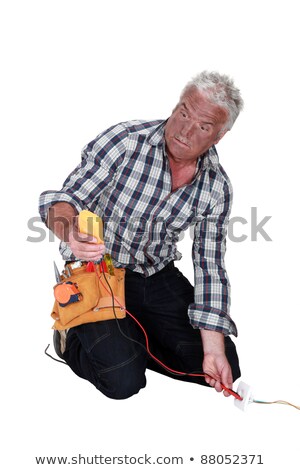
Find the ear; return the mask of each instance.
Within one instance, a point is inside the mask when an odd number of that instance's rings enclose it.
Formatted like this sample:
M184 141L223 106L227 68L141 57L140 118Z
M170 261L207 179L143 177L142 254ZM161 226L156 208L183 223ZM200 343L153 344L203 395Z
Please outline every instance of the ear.
M216 145L224 136L228 131L228 129L224 129L222 130L217 134L216 139L214 142L214 145Z

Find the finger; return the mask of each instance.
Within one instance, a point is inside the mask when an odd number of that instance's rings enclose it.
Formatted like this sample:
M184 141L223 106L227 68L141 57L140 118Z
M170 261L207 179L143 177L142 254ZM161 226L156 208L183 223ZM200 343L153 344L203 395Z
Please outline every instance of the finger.
M91 235L86 234L78 232L74 232L73 235L73 239L78 242L82 242L94 244L97 244L97 239Z
M218 393L222 392L223 388L220 382L221 381L219 381L212 379L208 379L207 382L212 388L216 388L215 389Z
M75 245L70 244L70 247L72 251L79 259L92 261L96 261L103 257L103 255L105 252L105 246L103 245L88 244L82 243L78 243Z
M205 381L206 379L207 384L211 386L212 387L214 387L216 382L214 379L210 378L206 378Z
M104 255L106 252L106 248L104 244L102 245L103 244L99 245L99 249L102 255Z
M207 384L213 387L214 387L215 381L214 377L210 374L206 373L208 372L203 372L207 375L205 375L205 380Z
M91 235L80 233L77 229L73 227L73 228L70 232L68 238L68 243L73 244L71 243L76 243L80 242L80 243L84 242L91 243L97 243L97 239Z
M102 260L102 255L99 255L83 254L77 257L84 261L98 262Z
M81 251L85 253L97 253L101 255L102 255L106 252L106 248L105 245L101 245L92 243L80 243L80 244L78 247L79 251Z
M205 376L205 380L207 384L208 384L212 387L215 388L217 383L219 383L218 379L212 374L210 373ZM218 387L219 389L219 386Z
M230 366L228 370L224 370L222 374L222 383L224 387L223 388L223 393L225 397L227 397L231 395L229 391L225 389L232 389L233 384L233 380ZM227 388L224 388L225 387Z
M94 250L76 249L72 249L72 246L71 248L72 250L75 255L80 259L87 258L92 259L92 258L96 259L101 257L103 256L103 252L100 250Z
M77 251L88 252L99 252L104 253L106 249L105 245L103 244L99 244L91 241L81 240L77 240L71 239L68 243L71 249L76 249Z
M231 396L231 394L229 390L232 389L232 384L231 386L227 384L223 384L223 394L226 398L227 397Z
M215 389L218 393L222 392L223 388L220 382L221 381L216 381L215 384L214 389L215 387Z
M205 380L211 387L215 388L215 389L218 393L222 391L223 389L221 382L221 379L219 375L211 373L206 373Z
M87 257L90 259L92 258L97 259L101 258L103 255L103 254L102 250L79 250L76 252L76 256L80 257L79 258L83 257Z

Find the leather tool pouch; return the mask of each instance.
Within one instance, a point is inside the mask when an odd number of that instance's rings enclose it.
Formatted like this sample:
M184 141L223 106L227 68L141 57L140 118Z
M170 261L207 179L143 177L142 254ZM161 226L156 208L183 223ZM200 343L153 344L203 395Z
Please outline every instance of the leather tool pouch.
M62 330L74 327L82 324L118 318L120 319L126 317L125 306L125 269L121 268L114 268L114 275L104 274L101 272L86 272L86 265L72 270L72 275L66 280L76 285L80 294L80 300L63 306L56 300L54 304L51 316L55 321L53 328L57 330ZM109 283L115 299L114 303L107 282ZM95 268L99 271L99 265ZM123 306L120 308L119 302Z

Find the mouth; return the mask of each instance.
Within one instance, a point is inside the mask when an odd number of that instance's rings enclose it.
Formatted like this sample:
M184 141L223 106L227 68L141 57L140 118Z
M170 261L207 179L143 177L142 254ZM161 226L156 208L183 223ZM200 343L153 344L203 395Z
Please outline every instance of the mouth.
M190 148L190 145L186 142L182 141L178 136L174 136L174 141L175 139L176 143L185 148Z

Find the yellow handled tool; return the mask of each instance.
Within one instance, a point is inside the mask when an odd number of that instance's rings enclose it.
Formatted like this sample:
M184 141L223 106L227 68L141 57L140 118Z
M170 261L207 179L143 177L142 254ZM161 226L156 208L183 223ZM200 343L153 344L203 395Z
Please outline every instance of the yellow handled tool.
M78 218L79 232L86 234L91 235L97 239L97 243L102 244L104 243L103 227L103 223L101 217L87 210L82 210L79 214ZM104 260L107 268L107 270L110 275L114 275L114 269L112 260L110 255L107 252L104 256Z
M103 231L103 223L101 217L87 210L84 210L79 213L78 220L79 228L79 232L90 235L96 238L98 244L104 244L103 238L104 240Z

